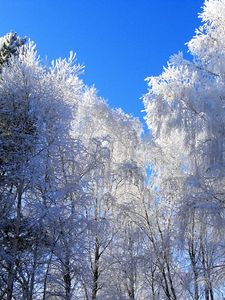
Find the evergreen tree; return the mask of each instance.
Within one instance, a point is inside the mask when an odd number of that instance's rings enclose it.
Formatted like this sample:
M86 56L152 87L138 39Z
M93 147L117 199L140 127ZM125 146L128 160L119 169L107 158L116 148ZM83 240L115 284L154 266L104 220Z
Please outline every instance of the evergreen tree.
M8 62L9 58L13 55L17 55L18 53L18 48L25 44L25 43L27 39L26 37L22 38L17 35L17 33L13 32L11 32L0 38L0 69L3 64Z

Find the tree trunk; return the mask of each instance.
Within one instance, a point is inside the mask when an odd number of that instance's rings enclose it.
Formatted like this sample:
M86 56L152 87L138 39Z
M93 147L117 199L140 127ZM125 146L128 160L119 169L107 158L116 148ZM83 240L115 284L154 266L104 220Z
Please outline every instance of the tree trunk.
M100 250L99 242L98 238L96 238L95 245L95 256L93 270L93 281L92 296L92 300L93 300L97 299L97 295L99 288L99 268Z
M28 300L32 300L33 298L33 294L35 279L35 274L37 266L37 262L38 246L38 241L36 241L36 243L34 251L34 258L32 271L29 287L29 293Z
M23 186L21 183L20 185L17 189L17 206L16 210L15 229L15 236L13 242L11 253L12 253L12 259L9 266L9 270L7 282L7 300L12 300L13 294L13 287L16 274L16 260L18 245L20 229L21 220L22 214L21 215L22 203Z
M72 282L71 275L70 260L70 256L68 252L66 250L65 267L65 273L63 277L64 282L65 286L65 290L66 298L64 299L69 300L71 299L71 280ZM67 243L66 245L66 249L68 247Z
M199 293L198 276L199 278L196 262L196 254L194 248L193 241L191 241L189 245L189 250L188 248L189 255L191 262L192 269L194 276L194 300L199 300Z

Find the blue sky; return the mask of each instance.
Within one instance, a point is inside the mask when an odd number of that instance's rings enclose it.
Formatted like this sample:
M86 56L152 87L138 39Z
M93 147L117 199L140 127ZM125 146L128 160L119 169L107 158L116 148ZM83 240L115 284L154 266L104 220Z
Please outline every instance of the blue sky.
M70 50L76 51L78 62L85 65L85 73L82 77L85 83L89 85L95 85L100 95L106 99L111 107L120 107L126 112L142 118L144 116L140 112L143 108L140 98L147 90L147 86L143 79L148 76L160 74L169 57L180 50L186 52L185 43L191 39L196 28L201 24L197 16L203 5L203 0L67 0L0 0L1 8L1 17L0 36L10 31L15 31L22 36L26 35L36 42L38 51L43 59L47 56L49 60L68 56Z

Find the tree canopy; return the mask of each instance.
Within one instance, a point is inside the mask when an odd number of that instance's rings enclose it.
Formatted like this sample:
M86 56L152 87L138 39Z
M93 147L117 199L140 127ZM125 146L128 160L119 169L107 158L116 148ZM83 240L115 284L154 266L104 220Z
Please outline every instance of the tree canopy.
M224 206L225 96L224 78L225 70L225 0L206 0L201 15L202 25L188 44L188 50L192 56L192 60L187 60L182 52L172 56L160 76L146 78L149 90L143 98L149 132L145 135L140 121L119 109L111 109L105 100L99 96L94 87L88 87L80 77L84 67L77 63L75 55L71 52L68 59L58 59L49 66L43 65L37 55L35 44L11 32L0 39L0 215L0 299L11 300L79 299L84 300L222 300L225 295L225 240L224 236L225 224Z

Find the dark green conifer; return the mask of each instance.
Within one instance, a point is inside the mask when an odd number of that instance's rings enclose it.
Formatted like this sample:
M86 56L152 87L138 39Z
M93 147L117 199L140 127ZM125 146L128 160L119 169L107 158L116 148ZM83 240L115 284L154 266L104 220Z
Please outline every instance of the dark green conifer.
M17 33L13 32L11 32L0 38L0 68L1 70L1 66L5 63L7 63L11 55L17 55L19 47L23 45L24 45L27 39L26 37L22 38L17 35Z

